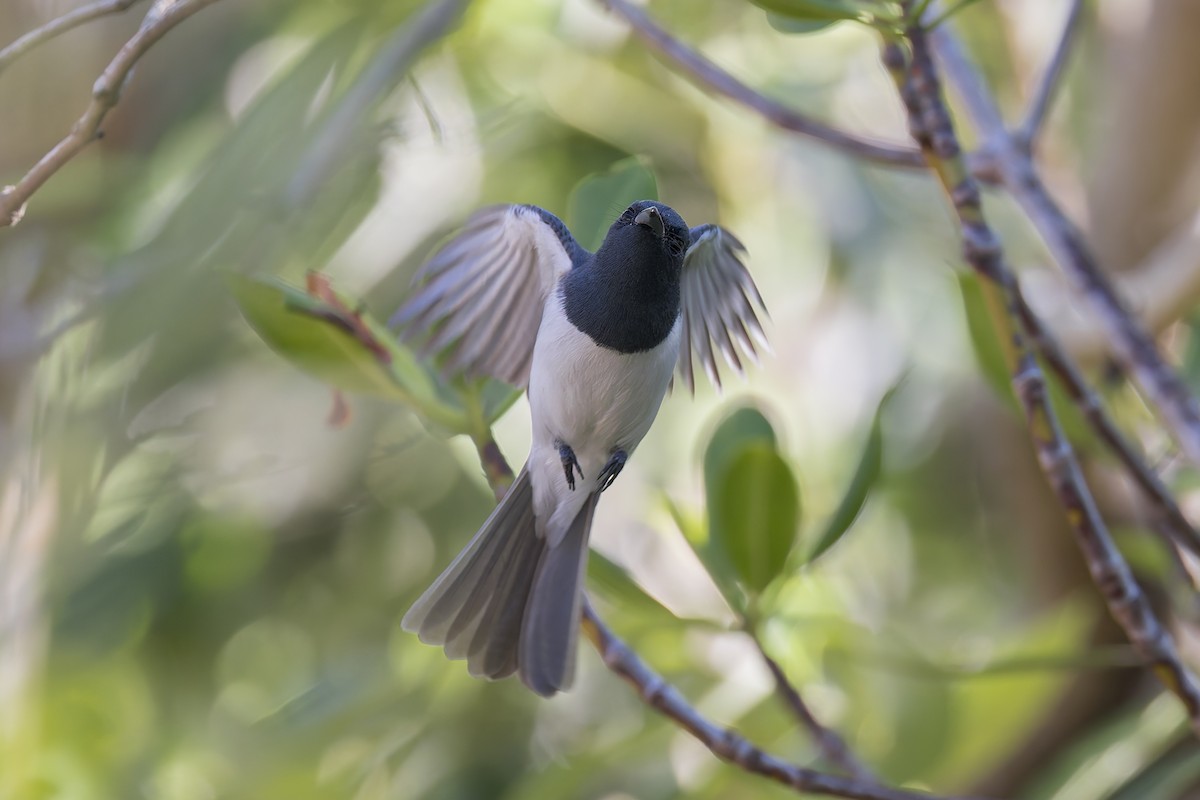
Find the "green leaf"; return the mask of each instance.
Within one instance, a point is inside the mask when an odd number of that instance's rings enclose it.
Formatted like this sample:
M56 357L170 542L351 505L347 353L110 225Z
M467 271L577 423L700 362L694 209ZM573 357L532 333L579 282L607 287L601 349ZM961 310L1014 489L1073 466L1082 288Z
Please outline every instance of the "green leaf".
M523 394L524 390L510 385L502 381L489 378L485 380L481 393L484 418L490 424L494 422L506 412Z
M827 24L842 20L854 20L874 25L877 21L894 25L900 21L893 4L879 1L863 0L749 0L755 5L767 11L789 20L797 20L805 22L823 22Z
M614 163L608 170L587 176L574 187L568 201L567 221L573 234L582 246L594 251L600 245L609 227L627 206L639 200L656 200L658 195L655 177L642 158L632 157Z
M710 439L704 455L704 474L706 489L711 492L717 485L729 461L747 444L762 441L774 450L776 439L774 431L770 423L760 411L752 407L743 407L732 412L720 423Z
M768 24L775 30L785 34L796 35L810 34L824 30L840 21L836 19L801 19L784 15L767 10L766 15Z
M717 494L708 497L709 523L731 560L740 580L752 594L760 594L783 571L796 540L796 533L800 520L800 496L792 470L773 447L760 440L743 447L728 463Z
M366 336L361 338L338 321L347 317L346 310L357 307L351 299L335 294L339 308L300 289L273 278L252 277L230 274L228 280L235 299L248 322L270 347L297 367L332 386L349 391L379 396L411 405L432 421L455 430L461 429L461 411L448 405L439 396L434 381L412 352L396 341L387 328L364 311L354 311L351 315Z
M703 466L706 494L709 505L709 524L707 530L694 525L691 535L681 519L678 510L672 510L678 524L731 608L740 613L745 612L745 597L742 591L742 578L733 561L732 555L725 546L725 538L718 530L718 524L712 512L713 501L720 493L730 466L744 448L753 445L762 445L773 451L776 439L772 426L758 409L745 406L732 412L720 423L710 439L703 458Z
M972 272L960 272L958 276L959 289L962 297L969 337L979 366L985 379L1003 401L1014 407L1016 402L1012 392L1004 346L997 335L994 323L995 315L1005 313L1000 309L995 309L990 306L978 276Z
M800 499L792 470L771 444L761 440L746 443L727 463L716 492L708 497L712 535L720 540L743 585L754 594L761 593L784 569L794 544L800 517Z
M598 552L592 551L589 556L588 569L588 579L589 587L596 590L598 595L615 604L643 615L655 617L661 621L668 618L674 620L674 615L638 585L623 568Z
M807 564L813 562L837 543L854 524L874 487L881 472L883 455L882 416L886 407L898 388L898 384L884 394L875 412L867 438L850 482L837 507L806 559Z

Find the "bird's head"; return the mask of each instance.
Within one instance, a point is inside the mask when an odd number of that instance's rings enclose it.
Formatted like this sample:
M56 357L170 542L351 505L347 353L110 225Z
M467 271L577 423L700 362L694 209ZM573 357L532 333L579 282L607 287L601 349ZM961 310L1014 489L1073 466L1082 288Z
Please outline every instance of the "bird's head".
M601 249L627 256L635 256L637 261L642 263L664 261L675 267L680 266L690 241L689 229L680 215L667 205L655 201L643 200L631 204L611 226Z

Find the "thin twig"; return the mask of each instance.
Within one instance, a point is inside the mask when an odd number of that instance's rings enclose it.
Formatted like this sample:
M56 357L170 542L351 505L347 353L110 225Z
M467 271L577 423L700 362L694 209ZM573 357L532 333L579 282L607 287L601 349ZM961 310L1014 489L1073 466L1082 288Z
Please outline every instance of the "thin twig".
M849 155L892 166L919 168L925 166L920 153L911 148L872 141L846 132L806 116L752 89L682 42L657 24L642 10L627 0L598 0L601 4L625 20L637 35L666 60L672 63L692 82L750 108L778 127L822 141Z
M0 72L4 71L14 61L37 46L63 33L99 17L119 13L129 8L139 0L98 0L100 1L74 9L19 37L0 51Z
M1021 146L1027 150L1031 149L1043 125L1056 94L1062 82L1062 76L1071 53L1073 44L1076 39L1083 8L1083 0L1072 0L1064 26L1054 53L1038 85L1025 120L1014 134Z
M999 293L1009 312L1008 324L998 333L1013 345L1008 355L1014 389L1025 413L1040 464L1065 511L1087 565L1111 613L1139 654L1184 706L1194 733L1200 736L1200 684L1181 661L1170 633L1163 627L1111 537L1084 480L1075 455L1050 404L1044 376L1021 327L1023 299L1014 273L1006 262L1000 241L983 214L979 186L969 173L946 105L925 32L916 28L908 30L911 61L897 44L887 44L883 58L895 81L909 115L910 129L951 201L960 226L965 260L983 277L986 289Z
M1047 191L1028 154L1007 131L1003 118L977 71L961 48L949 25L943 25L930 35L937 51L986 143L986 149L1000 179L1039 232L1057 262L1091 304L1108 333L1118 362L1131 374L1150 405L1156 408L1185 455L1195 465L1200 465L1200 405L1176 371L1163 359L1153 340L1118 295L1079 232Z
M25 205L30 198L45 182L96 138L104 117L117 103L125 83L136 62L174 26L217 0L157 0L148 12L139 30L119 51L93 85L91 102L68 135L38 161L17 183L0 191L0 227L16 224L24 214Z
M721 727L702 716L675 687L648 667L631 647L609 629L585 596L582 613L582 629L595 648L608 669L631 684L645 704L658 711L693 736L716 756L748 772L769 778L801 792L864 800L966 800L902 790L884 786L868 778L838 776L788 763L759 749L735 731ZM513 472L488 429L479 431L473 438L490 484L499 501L513 481Z
M855 778L836 776L791 764L762 751L733 730L719 726L704 717L686 701L676 688L647 666L634 651L608 628L585 599L583 610L583 630L608 668L632 686L644 703L670 719L693 736L715 755L747 772L760 775L792 788L798 792L870 800L931 800L931 795L887 787Z
M841 767L850 775L858 780L878 783L878 779L854 754L839 734L821 723L816 717L795 686L791 683L782 667L766 650L758 636L752 633L751 637L758 652L771 673L776 685L777 692L792 713L810 733L827 760Z
M1200 558L1200 535L1186 517L1168 488L1125 436L1107 412L1099 395L1086 381L1075 364L1062 348L1043 322L1029 306L1022 293L1018 292L1016 299L1021 325L1050 368L1059 378L1063 387L1092 429L1110 449L1144 493L1165 525L1164 529L1173 541Z

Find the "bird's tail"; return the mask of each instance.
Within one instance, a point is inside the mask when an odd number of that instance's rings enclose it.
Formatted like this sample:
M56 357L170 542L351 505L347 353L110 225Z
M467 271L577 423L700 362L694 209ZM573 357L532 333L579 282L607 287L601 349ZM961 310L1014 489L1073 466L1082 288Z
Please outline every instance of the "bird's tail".
M471 675L497 680L518 671L523 682L539 695L548 696L568 687L572 679L582 596L580 588L588 554L588 538L598 495L591 495L557 546L551 547L536 533L530 480L526 469L522 469L514 484L472 540L405 615L401 627L418 634L423 643L442 645L449 658L466 658Z

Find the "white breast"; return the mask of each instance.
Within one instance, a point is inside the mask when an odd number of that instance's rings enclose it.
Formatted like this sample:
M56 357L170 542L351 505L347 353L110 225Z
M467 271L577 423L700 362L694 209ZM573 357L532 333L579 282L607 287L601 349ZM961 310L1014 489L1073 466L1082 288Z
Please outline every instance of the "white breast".
M621 449L630 455L650 428L666 392L678 355L681 327L678 320L667 338L655 348L641 353L625 354L599 346L569 321L556 292L547 303L535 345L528 391L533 429L530 469L533 482L535 510L540 524L553 533L564 531L594 486L598 475L614 450ZM573 491L568 488L555 442L562 441L573 448L585 477Z

